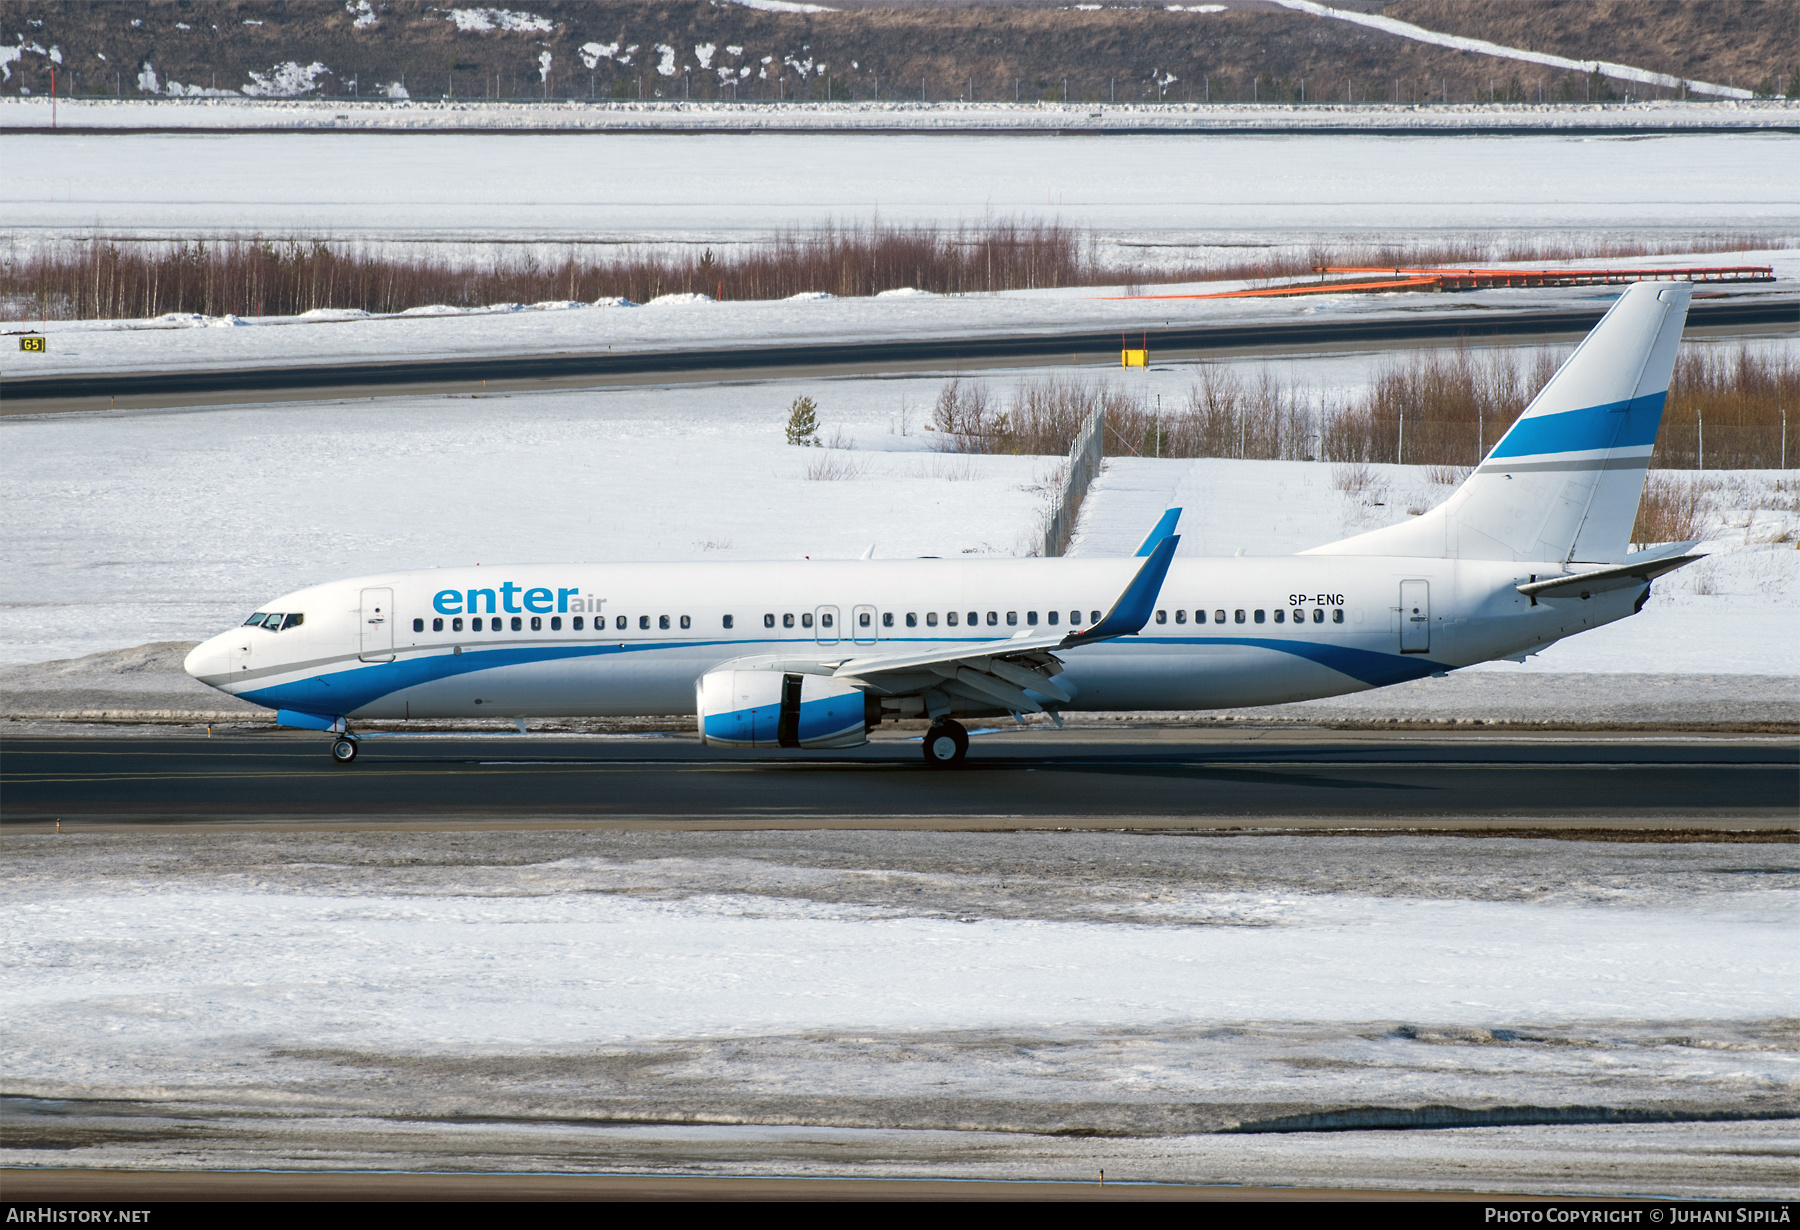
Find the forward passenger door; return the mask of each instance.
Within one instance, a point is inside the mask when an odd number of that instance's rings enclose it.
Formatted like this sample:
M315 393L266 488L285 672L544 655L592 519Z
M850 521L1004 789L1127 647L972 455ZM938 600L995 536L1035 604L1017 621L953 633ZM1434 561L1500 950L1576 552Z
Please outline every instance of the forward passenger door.
M392 590L387 588L361 590L360 639L360 658L365 661L378 662L391 661L394 657L394 630Z

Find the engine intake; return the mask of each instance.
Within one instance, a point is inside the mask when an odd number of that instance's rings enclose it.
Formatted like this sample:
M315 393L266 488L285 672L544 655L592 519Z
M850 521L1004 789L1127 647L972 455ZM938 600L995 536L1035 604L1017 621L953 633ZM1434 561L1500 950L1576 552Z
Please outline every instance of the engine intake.
M827 676L760 670L721 669L704 674L696 683L697 725L703 744L738 747L843 748L866 744L868 727L880 719L879 702L859 689Z

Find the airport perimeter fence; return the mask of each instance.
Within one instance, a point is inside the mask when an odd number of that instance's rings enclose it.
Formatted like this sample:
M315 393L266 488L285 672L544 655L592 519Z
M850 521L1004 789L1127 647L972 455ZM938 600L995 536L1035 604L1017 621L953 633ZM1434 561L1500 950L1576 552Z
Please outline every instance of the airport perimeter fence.
M1098 475L1103 457L1104 409L1095 409L1079 431L1070 452L1063 486L1047 514L1042 553L1044 557L1058 557L1065 553L1074 529L1081 505L1093 480Z

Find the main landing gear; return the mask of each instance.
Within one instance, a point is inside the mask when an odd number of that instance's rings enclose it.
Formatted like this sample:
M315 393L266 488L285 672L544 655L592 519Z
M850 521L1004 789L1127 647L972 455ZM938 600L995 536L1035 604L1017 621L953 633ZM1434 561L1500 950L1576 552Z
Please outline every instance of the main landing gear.
M938 719L932 723L923 739L923 752L925 760L934 767L951 767L963 763L968 750L969 739L966 729L958 722L948 719Z
M331 755L338 764L349 764L356 758L358 751L358 741L353 735L345 734L340 736L331 744Z

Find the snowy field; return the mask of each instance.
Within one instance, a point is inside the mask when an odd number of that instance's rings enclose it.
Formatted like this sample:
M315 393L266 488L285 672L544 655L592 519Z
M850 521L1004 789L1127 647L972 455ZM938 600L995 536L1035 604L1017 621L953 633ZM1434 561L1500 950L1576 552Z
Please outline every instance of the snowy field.
M1194 1135L1323 1115L1349 1128L1422 1106L1455 1106L1470 1124L1489 1106L1526 1107L1544 1124L1606 1107L1624 1118L1741 1118L1797 1113L1793 1018L1800 1013L1800 866L1780 847L1588 845L1520 840L1258 838L1207 842L1136 835L677 834L495 834L232 835L13 839L0 866L0 1008L9 1092L29 1099L121 1098L180 1104L197 1131L220 1108L257 1106L264 1154L355 1121L365 1150L387 1116L403 1113L420 1133L471 1104L517 1125L643 1120L886 1129L1089 1130L1174 1139L1161 1146L1098 1142L1080 1159L1131 1158L1134 1177L1230 1182ZM1662 1142L1658 1178L1615 1166L1562 1172L1566 1190L1768 1191L1776 1172L1744 1172L1729 1155L1734 1126L1690 1123ZM187 1135L178 1158L151 1139L55 1156L55 1164L197 1164ZM1454 1133L1434 1133L1401 1181L1466 1187ZM952 1152L952 1174L1019 1170L1004 1147ZM1518 1128L1512 1146L1547 1154L1566 1138ZM443 1127L439 1151L474 1150L467 1129ZM628 1143L592 1138L593 1170ZM1683 1157L1712 1155L1711 1178L1689 1177ZM907 1147L873 1164L905 1173ZM1591 1128L1592 1145L1631 1129ZM32 1125L14 1119L14 1150Z
M856 557L873 543L878 557L1013 555L1033 550L1057 458L939 454L926 427L942 375L865 377L46 416L0 420L0 480L10 495L0 513L0 663L39 662L160 641L194 641L235 623L270 597L319 581L392 569L479 562ZM1792 613L1800 596L1800 514L1771 473L1734 475L1722 491L1707 549L1718 557L1658 582L1644 614L1558 645L1522 669L1800 675ZM1449 495L1421 467L1375 466L1384 488L1353 499L1334 488L1334 467L1310 462L1110 460L1083 513L1073 552L1128 555L1167 506L1183 506L1183 555L1288 554L1400 519ZM1333 398L1361 385L1389 355L1283 359L1266 365L1275 377ZM845 449L796 450L782 440L788 405L803 393L818 402L823 436ZM1184 403L1196 368L1174 364L1131 378L1172 407ZM1067 370L970 373L1004 396L1020 380ZM1229 365L1254 380L1265 364L1243 360Z
M58 98L55 117L48 98L10 96L0 100L0 127L31 129L72 128L135 130L164 128L434 132L465 130L510 132L767 131L871 132L946 131L1038 132L1167 130L1173 132L1307 130L1327 133L1379 129L1412 129L1422 135L1475 130L1529 133L1576 129L1758 129L1788 123L1797 105L1784 99L1657 100L1599 104L1304 104L1032 102L1028 103L897 100L795 103L640 100L499 101L476 99L323 100L231 98L106 99Z
M1575 234L1634 241L1697 233L1750 232L1790 237L1800 231L1800 141L1786 133L1543 136L1205 135L1058 136L747 134L469 135L196 133L1 135L0 215L14 244L94 236L189 239L230 235L398 243L539 245L672 242L721 245L824 222L950 223L988 218L1042 218L1093 229L1142 261L1203 255L1208 245L1230 245L1233 258L1257 247L1397 236L1420 238Z
M462 358L480 354L655 353L708 347L891 341L1119 329L1124 336L1145 334L1155 356L1158 328L1253 325L1467 315L1476 319L1495 311L1603 309L1618 296L1616 287L1502 288L1455 294L1409 293L1322 295L1283 299L1127 300L1125 287L1084 288L935 296L909 289L853 299L806 293L786 300L719 303L695 294L669 295L645 305L567 301L470 309L431 307L388 316L320 309L295 318L172 314L154 319L33 322L50 340L42 353L4 352L4 373L12 377ZM1738 296L1793 295L1800 287L1800 247L1718 255L1623 259L1598 263L1618 267L1665 268L1697 263L1768 265L1780 281L1735 289ZM1244 282L1155 285L1153 294L1172 295L1242 289Z

